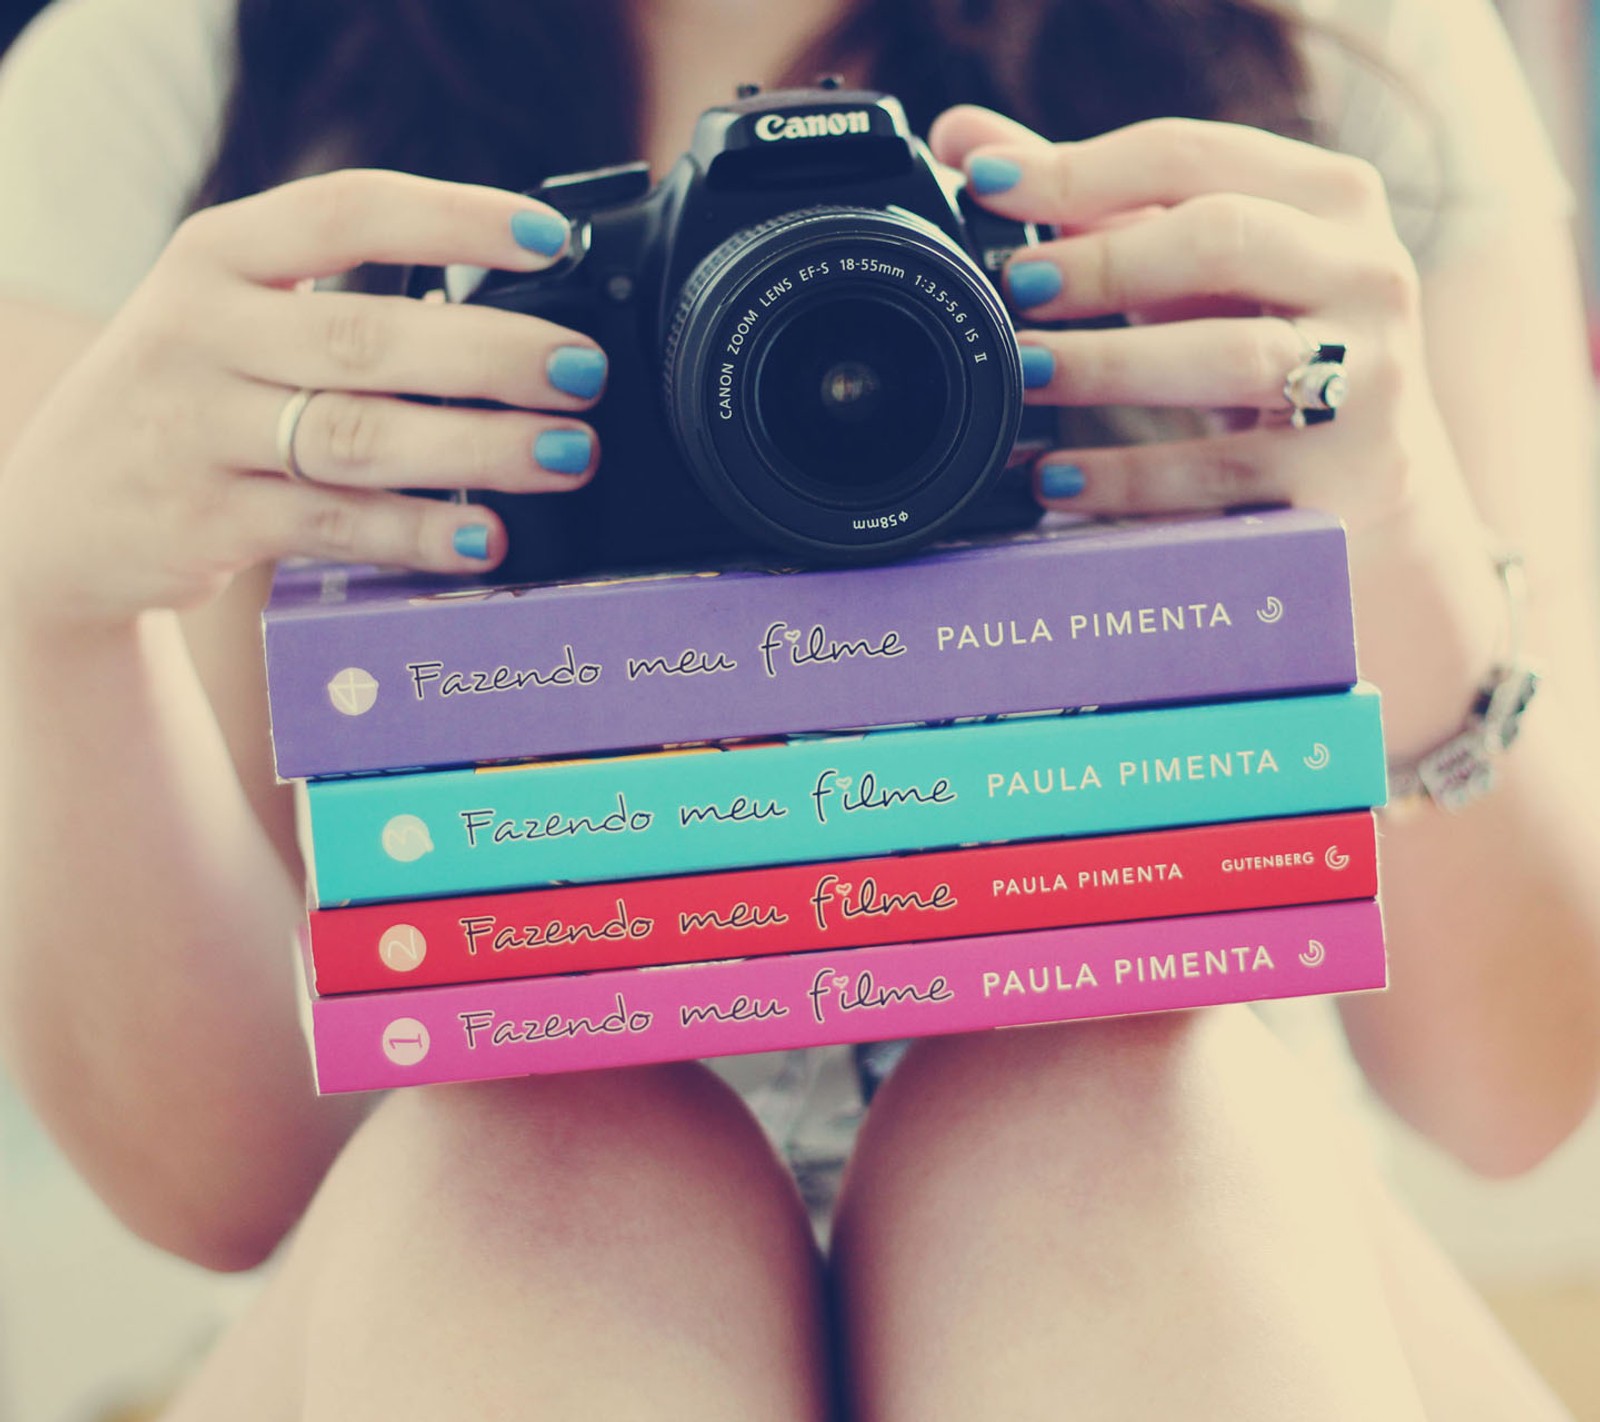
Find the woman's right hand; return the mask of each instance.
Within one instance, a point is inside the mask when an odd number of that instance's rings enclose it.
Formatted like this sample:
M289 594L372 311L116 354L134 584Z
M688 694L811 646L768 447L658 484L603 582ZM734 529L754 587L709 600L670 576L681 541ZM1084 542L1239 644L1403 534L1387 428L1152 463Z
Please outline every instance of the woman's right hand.
M532 493L575 489L591 476L599 453L593 430L571 415L592 406L605 380L605 357L591 339L537 318L488 308L308 288L308 280L342 273L364 262L471 265L529 272L549 266L566 246L567 224L554 210L520 194L377 171L345 171L312 177L195 214L180 227L147 277L27 423L0 472L0 578L14 607L45 623L111 624L153 608L189 609L210 600L245 566L295 555L450 572L483 571L505 556L505 528L487 508L394 493L396 488L483 489ZM296 389L318 391L303 410L292 446L304 479L287 478L277 448L280 417ZM401 395L488 399L510 409L462 408L405 401Z

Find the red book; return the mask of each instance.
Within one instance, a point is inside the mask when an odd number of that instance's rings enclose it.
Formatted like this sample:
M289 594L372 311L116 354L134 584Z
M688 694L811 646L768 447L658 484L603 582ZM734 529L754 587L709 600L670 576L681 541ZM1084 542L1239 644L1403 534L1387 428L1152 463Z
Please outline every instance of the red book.
M957 850L447 898L401 901L311 912L310 957L319 996L932 940L1374 897L1377 888L1375 826L1371 812L1360 811L1106 836L1003 844Z

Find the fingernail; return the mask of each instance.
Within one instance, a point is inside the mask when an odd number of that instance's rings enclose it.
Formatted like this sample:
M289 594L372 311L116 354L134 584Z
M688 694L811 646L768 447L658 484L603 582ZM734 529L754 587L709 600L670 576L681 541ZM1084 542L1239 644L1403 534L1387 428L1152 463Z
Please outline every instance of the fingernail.
M1049 385L1053 377L1055 365L1053 353L1047 349L1038 346L1024 345L1019 347L1025 389L1038 389Z
M1016 305L1023 308L1031 307L1051 300L1061 292L1063 283L1060 272L1052 263L1045 261L1026 261L1014 264L1009 268L1007 277L1010 293Z
M607 359L603 352L591 347L565 346L556 349L547 360L547 375L551 385L561 392L583 399L590 399L598 395L603 386L607 370Z
M1041 466L1039 473L1039 486L1041 494L1048 499L1063 499L1075 497L1083 492L1086 482L1084 473L1080 467L1072 464L1047 464Z
M454 551L460 556L484 561L488 556L489 530L487 526L479 524L459 527L455 532L452 539Z
M528 209L514 213L510 225L513 238L521 247L551 258L560 253L568 241L569 227L565 219L552 212Z
M977 155L970 160L968 166L969 182L974 193L980 196L988 196L1003 193L1011 189L1021 180L1022 172L1020 165L1013 161L996 155Z
M587 469L592 455L593 443L591 434L587 430L559 429L540 434L534 444L534 456L539 465L551 472L570 475L583 473Z

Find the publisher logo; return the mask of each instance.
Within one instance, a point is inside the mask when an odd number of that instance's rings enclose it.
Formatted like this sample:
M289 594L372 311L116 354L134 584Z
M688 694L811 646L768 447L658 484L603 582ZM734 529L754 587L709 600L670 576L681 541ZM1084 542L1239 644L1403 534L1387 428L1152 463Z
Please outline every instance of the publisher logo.
M1325 960L1326 952L1323 943L1314 939L1308 940L1307 948L1299 954L1299 960L1306 968L1315 968L1321 966Z
M1331 753L1326 745L1320 742L1315 742L1311 754L1303 757L1303 763L1310 770L1319 772L1327 768L1331 763Z
M1349 855L1340 851L1337 846L1330 846L1325 853L1324 859L1328 868L1335 871L1342 871L1349 865L1350 859Z
M348 667L337 673L327 685L327 692L333 708L342 715L353 717L363 715L374 706L380 685L371 674L359 667Z
M415 970L425 960L427 947L424 935L414 926L407 924L395 924L385 931L379 943L379 954L384 964L393 971L403 973Z
M413 863L434 848L428 828L424 821L415 815L403 814L391 818L382 831L382 847L389 858L401 863Z
M385 1056L392 1064L402 1067L415 1066L427 1057L430 1047L430 1036L424 1024L413 1018L406 1017L394 1020L383 1030L382 1043Z

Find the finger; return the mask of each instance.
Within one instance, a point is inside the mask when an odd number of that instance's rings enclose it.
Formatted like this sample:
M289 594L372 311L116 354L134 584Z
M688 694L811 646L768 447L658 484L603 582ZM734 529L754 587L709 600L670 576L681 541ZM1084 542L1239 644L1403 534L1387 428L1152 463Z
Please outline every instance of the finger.
M309 177L195 214L183 224L173 242L182 250L253 282L282 284L343 273L364 262L434 265L459 263L526 272L548 266L564 250L571 234L567 220L552 207L517 193L378 170L345 170Z
M1150 514L1185 511L1206 511L1289 502L1316 505L1314 462L1317 433L1291 432L1263 426L1245 432L1187 440L1109 448L1055 451L1042 457L1035 466L1035 490L1046 508L1081 513Z
M1114 314L1197 296L1235 298L1298 312L1356 303L1391 286L1378 256L1333 225L1281 204L1237 195L1212 195L1192 200L1139 223L1055 240L1018 252L1007 266L1005 284L1012 305L1032 319L1050 320Z
M1280 202L1312 214L1334 218L1372 216L1388 210L1382 177L1364 161L1244 125L1163 117L1138 123L1079 142L1048 145L989 137L948 161L965 169L975 192L994 211L1020 219L1072 227L1091 224L1123 210L1151 205L1174 206L1207 193L1230 192Z
M386 492L338 489L266 475L235 476L230 514L247 533L246 556L260 560L299 556L346 563L365 563L447 573L483 571L501 562L508 540L502 523L489 509Z
M294 387L489 399L525 408L575 410L590 407L601 393L607 373L605 354L588 338L537 317L482 306L429 303L401 297L338 292L304 293L246 290L235 301L236 318L214 333L220 359L236 372L267 383Z
M292 432L293 455L305 478L315 482L358 488L490 489L516 493L556 492L577 487L592 477L599 455L593 430L577 421L514 410L490 410L427 404L379 396L320 390L306 403ZM217 425L223 431L221 459L231 468L282 472L277 425L291 392L280 386L241 384L219 404Z
M936 117L928 132L929 147L938 161L952 167L961 167L966 154L982 145L1020 146L1047 149L1051 146L1046 139L1023 125L992 110L974 105L956 105Z
M1124 313L1131 324L1153 324L1213 318L1256 316L1260 311L1260 303L1238 299L1208 296L1190 296L1169 302L1159 303Z
M1304 359L1307 345L1289 322L1272 316L1243 319L1209 319L1104 330L1019 331L1030 403L1072 406L1131 405L1173 407L1281 409L1285 404L1283 388L1288 373Z

